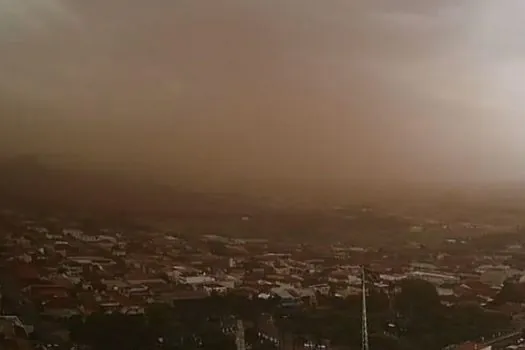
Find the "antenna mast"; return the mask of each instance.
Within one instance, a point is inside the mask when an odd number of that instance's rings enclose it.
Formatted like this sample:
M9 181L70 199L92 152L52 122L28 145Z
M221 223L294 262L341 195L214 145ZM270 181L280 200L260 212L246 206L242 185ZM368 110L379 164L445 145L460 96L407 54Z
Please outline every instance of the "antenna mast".
M366 300L367 296L366 279L366 271L364 266L362 266L361 277L362 281L362 329L361 333L362 339L362 350L369 350L368 334L367 317L367 305Z
M236 349L239 350L245 350L245 337L244 339L245 332L243 322L240 318L239 320L237 320L236 340Z

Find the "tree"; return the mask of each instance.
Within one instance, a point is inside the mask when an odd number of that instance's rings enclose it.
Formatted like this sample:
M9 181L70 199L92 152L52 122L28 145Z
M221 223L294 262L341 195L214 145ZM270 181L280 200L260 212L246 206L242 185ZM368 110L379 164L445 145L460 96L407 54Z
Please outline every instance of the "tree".
M182 349L188 350L193 349L217 349L230 350L236 347L232 336L223 333L223 321L226 317L217 310L210 306L210 299L199 304L189 303L179 303L177 308L161 304L154 304L147 308L145 315L125 315L117 313L111 314L96 313L89 316L84 322L79 318L70 319L69 328L75 342L87 345L96 350L138 350L161 349L171 350Z
M70 336L73 341L78 342L85 338L83 333L84 329L84 321L82 317L83 316L72 316L72 317L68 319L68 328L70 332Z
M148 327L154 338L161 339L165 347L171 347L182 346L183 340L190 335L184 332L185 328L175 312L174 309L163 304L154 304L147 308L145 316Z
M370 348L374 349L391 350L415 350L416 348L406 342L399 339L390 335L378 334L372 334L369 339L370 344Z
M500 291L496 296L494 302L499 305L510 302L511 303L521 303L525 301L525 289L522 284L515 283L509 282L505 282L502 289Z
M109 350L113 349L126 350L145 350L150 347L153 339L146 326L145 318L141 316L129 316L118 314L113 314L109 315L103 314L93 314L86 319L81 330L77 329L76 334L79 342L89 345L96 350Z
M371 289L369 295L367 299L367 308L371 313L378 312L389 312L390 305L389 296L382 291L375 290Z
M416 318L421 319L440 311L442 307L436 288L431 283L418 279L406 279L401 282L401 292L396 296L394 304L396 311L402 315L409 318Z

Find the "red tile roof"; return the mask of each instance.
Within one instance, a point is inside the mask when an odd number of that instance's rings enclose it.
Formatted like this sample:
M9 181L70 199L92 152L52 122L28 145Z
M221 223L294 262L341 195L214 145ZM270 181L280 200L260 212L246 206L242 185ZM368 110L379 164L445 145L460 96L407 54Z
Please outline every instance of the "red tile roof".
M45 310L54 309L77 309L77 304L78 304L77 300L76 300L72 298L51 298L53 299L46 300L43 302L43 306Z
M40 275L38 270L37 267L31 264L19 263L21 264L14 264L11 269L12 273L19 279L24 280L34 280L40 278Z
M460 346L455 349L457 350L481 350L483 347L483 345L477 343L471 342L467 342L460 345Z
M30 293L33 298L39 298L39 299L51 297L68 297L69 293L68 289L62 286L53 284L47 285L30 285Z

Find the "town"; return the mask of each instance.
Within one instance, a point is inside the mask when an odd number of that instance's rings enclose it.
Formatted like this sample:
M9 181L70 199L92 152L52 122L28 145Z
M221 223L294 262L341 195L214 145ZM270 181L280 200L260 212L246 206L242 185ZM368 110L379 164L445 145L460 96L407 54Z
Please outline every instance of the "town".
M525 1L413 0L221 0L153 1L137 0L0 0L0 350L525 350L525 151L524 105L525 91L520 82L525 73Z
M432 246L411 240L400 246L369 248L337 242L315 244L263 238L234 238L212 234L186 235L182 233L145 230L122 232L103 227L86 229L73 224L66 226L53 219L34 219L12 212L3 212L2 219L1 264L1 320L4 343L43 349L188 349L192 348L309 349L359 349L362 345L362 293L367 295L367 332L370 338L370 349L416 349L425 346L430 349L520 349L525 318L525 240L520 232L490 234L464 239L448 238ZM362 266L369 272L365 289ZM130 320L148 319L143 327ZM149 329L152 319L157 320L153 330Z

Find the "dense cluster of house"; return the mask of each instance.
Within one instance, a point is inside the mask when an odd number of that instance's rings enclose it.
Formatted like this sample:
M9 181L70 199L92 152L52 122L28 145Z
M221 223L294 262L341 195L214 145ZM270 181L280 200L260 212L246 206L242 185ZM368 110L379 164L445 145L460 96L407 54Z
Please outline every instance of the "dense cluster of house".
M28 333L44 324L48 327L74 315L88 315L95 312L117 312L125 314L141 314L148 304L205 298L215 293L221 294L233 292L259 298L279 297L283 304L314 303L319 295L331 295L343 298L361 293L360 265L366 264L381 276L375 287L386 288L394 282L407 278L423 279L435 285L443 303L453 304L464 302L488 303L499 293L505 281L525 282L525 260L521 262L521 246L510 244L507 249L489 254L467 249L468 242L449 240L438 250L427 250L416 244L408 244L403 250L369 249L341 244L330 244L315 246L258 239L235 239L214 235L189 237L165 232L120 232L108 229L84 230L77 228L50 228L36 222L24 222L20 229L5 233L2 243L1 260L5 271L9 271L11 280L2 282L2 291L5 295L2 309L3 317L15 317ZM505 304L506 311L518 317L525 311L521 304ZM57 326L56 331L59 337L61 329Z

